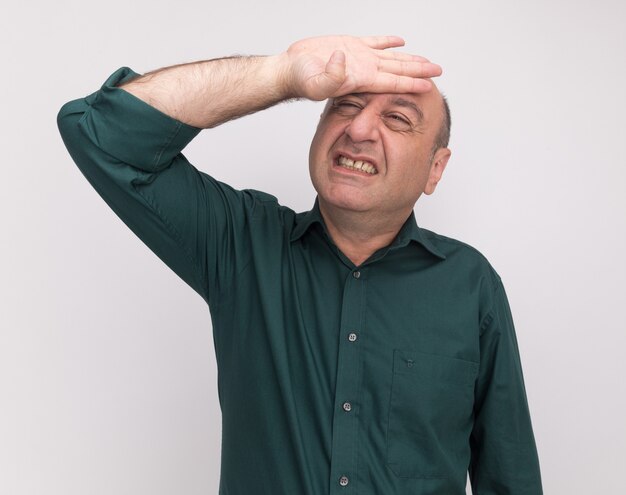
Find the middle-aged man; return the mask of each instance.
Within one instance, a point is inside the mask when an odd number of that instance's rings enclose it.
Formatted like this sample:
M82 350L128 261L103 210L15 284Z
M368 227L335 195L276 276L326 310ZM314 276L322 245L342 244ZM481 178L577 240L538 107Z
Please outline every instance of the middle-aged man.
M59 115L59 127L74 161L109 205L150 248L207 301L212 316L223 424L221 495L282 494L439 495L464 494L468 470L474 495L542 494L538 463L511 314L500 278L480 253L463 243L417 227L412 207L422 193L432 194L448 162L449 111L430 79L442 71L424 58L387 49L404 45L400 37L340 37L303 39L278 56L226 58L176 66L140 76L125 68L114 73L97 93L64 105ZM298 214L278 204L274 197L257 191L238 191L195 169L180 152L202 130L291 98L328 99L310 149L310 175L319 197L311 211ZM242 163L233 149L231 162L214 167L271 167L259 149L253 164Z

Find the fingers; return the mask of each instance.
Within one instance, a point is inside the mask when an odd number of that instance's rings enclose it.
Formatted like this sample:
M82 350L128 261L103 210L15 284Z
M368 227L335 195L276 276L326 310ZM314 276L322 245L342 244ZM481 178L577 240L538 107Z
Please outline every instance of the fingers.
M442 75L442 69L439 65L432 63L424 57L403 52L392 51L386 49L404 45L404 39L394 36L375 36L375 37L360 38L366 45L375 50L378 58L378 75L368 91L380 93L422 93L432 90L433 84L428 79Z
M403 38L396 36L370 36L368 37L361 37L360 40L364 43L371 48L379 49L383 49L404 46L405 43Z
M399 47L404 46L405 42L403 38L396 36L372 36L359 38L362 42L371 48L378 50L377 56L384 59L399 60L426 62L430 62L427 58L417 55L401 52L386 50L389 48Z
M428 91L432 88L432 83L425 79L439 76L442 72L441 67L420 56L386 49L404 46L404 39L396 36L376 36L357 38L350 36L337 36L305 39L295 43L288 50L293 76L299 95L314 100L318 100L351 92L358 91L381 93L385 92L396 93L420 93ZM322 65L325 58L326 64Z
M399 60L380 60L378 66L379 72L411 77L428 78L440 76L442 74L442 70L439 65L428 62L409 61Z
M376 54L379 58L389 60L410 61L425 62L429 62L429 60L423 56L415 55L403 52L392 51L388 50L379 50Z
M377 77L375 82L365 91L376 93L424 93L430 91L434 85L429 80L421 78L417 78L405 76L398 76L390 74L379 74Z

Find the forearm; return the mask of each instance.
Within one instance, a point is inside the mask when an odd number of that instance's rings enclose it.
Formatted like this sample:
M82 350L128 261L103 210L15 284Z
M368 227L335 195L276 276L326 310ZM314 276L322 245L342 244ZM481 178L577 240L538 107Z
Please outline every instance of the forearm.
M469 470L473 493L477 495L488 495L504 493L512 495L542 495L541 475L538 457L527 400L517 340L509 303L502 283L499 281L493 292L492 308L481 326L480 345L480 369L475 391L474 427L470 441L472 449L472 458Z
M400 47L405 42L396 36L370 37L332 36L306 39L296 42L280 55L263 57L231 57L169 67L152 72L119 86L125 90L173 118L197 128L210 128L232 119L266 108L286 99L298 97L319 100L355 92L391 93L419 93L429 91L433 86L427 79L441 74L441 68L419 56L398 52L388 52L387 48Z
M295 96L288 87L284 59L284 55L272 56L230 57L174 66L148 73L122 85L120 87L171 117L192 126L200 128L211 128L230 120L267 108L281 101Z

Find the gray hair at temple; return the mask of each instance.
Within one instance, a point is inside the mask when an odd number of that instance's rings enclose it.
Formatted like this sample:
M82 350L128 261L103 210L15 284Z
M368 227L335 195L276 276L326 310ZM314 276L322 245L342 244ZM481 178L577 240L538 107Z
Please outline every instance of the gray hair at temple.
M451 115L449 105L446 97L442 94L443 119L440 127L434 141L433 147L431 153L431 160L438 149L447 147L449 142L451 129Z

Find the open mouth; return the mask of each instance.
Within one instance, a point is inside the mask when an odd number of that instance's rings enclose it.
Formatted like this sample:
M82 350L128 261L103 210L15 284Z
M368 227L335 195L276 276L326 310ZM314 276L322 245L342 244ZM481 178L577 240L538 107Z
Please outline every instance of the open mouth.
M376 167L371 163L366 161L360 160L354 160L350 158L343 155L339 155L334 163L338 166L352 171L357 171L365 173L365 174L374 175L378 173Z

